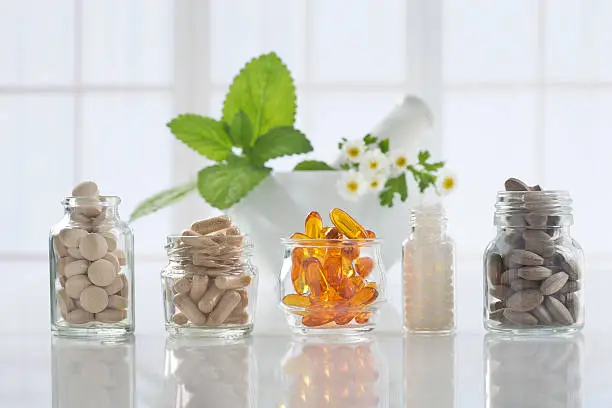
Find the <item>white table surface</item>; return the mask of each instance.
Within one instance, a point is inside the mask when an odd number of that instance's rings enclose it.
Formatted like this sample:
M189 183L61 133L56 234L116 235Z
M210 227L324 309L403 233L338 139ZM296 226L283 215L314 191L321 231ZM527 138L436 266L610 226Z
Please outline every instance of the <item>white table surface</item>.
M243 341L228 343L212 340L171 340L160 334L137 335L130 343L114 345L54 338L49 334L4 333L0 338L0 407L20 408L69 407L89 408L110 407L116 408L268 407L379 407L442 408L507 407L520 408L575 407L604 408L612 405L612 333L588 332L568 337L507 339L478 332L462 332L450 337L422 337L376 334L361 342L323 342L283 336L254 336Z

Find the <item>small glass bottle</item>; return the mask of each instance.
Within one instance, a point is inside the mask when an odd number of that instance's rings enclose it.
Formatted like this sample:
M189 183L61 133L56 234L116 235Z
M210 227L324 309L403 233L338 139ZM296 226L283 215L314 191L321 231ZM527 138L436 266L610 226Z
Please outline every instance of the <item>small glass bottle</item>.
M420 205L411 211L411 233L403 246L403 285L404 329L409 332L416 333L451 333L455 328L455 305L454 282L455 268L454 243L446 232L447 221L442 204Z
M64 213L62 220L51 229L49 242L51 327L53 334L74 337L120 337L134 332L134 290L133 233L128 224L120 219L118 209L121 199L115 196L70 196L63 201Z

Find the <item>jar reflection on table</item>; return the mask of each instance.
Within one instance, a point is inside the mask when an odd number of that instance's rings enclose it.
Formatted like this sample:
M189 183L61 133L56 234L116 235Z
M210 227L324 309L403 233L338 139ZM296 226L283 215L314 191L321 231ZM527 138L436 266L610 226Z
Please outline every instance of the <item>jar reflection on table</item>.
M580 334L561 337L502 337L490 334L485 337L485 395L487 408L519 407L524 408L542 408L553 407L576 408L582 407L582 394L584 347L584 337Z
M388 365L379 350L376 340L367 339L361 342L351 343L327 343L307 341L303 342L293 342L281 365L284 381L284 401L277 406L287 408L321 408L325 407L344 408L388 407Z
M106 343L57 337L52 340L52 362L53 408L134 408L135 390L134 343L134 337L128 337L124 342Z
M257 394L256 390L257 370L252 348L252 340L248 338L244 339L225 340L219 339L199 339L187 337L170 338L166 340L165 363L164 396L164 406L170 406L174 408L216 407L248 408L257 406Z
M456 340L454 335L440 336L407 335L404 339L404 407L453 408L455 396L455 359Z

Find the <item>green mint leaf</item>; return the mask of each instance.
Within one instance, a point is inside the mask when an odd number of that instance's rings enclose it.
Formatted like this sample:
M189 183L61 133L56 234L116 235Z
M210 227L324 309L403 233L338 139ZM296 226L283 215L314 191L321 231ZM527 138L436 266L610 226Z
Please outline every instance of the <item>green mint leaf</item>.
M342 163L340 166L341 169L344 170L349 170L351 169L351 165L348 163Z
M369 134L367 134L363 139L364 143L369 146L378 142L378 138Z
M445 163L446 162L440 161L442 162L428 163L424 163L423 166L426 170L433 172L435 172L444 167Z
M378 144L378 146L382 153L386 153L389 152L389 139L382 139Z
M223 161L231 151L232 145L231 141L224 128L222 123L213 119L194 114L182 114L170 121L167 125L176 137L192 149L212 160L217 161Z
M271 170L270 168L254 166L244 160L238 162L230 164L219 164L207 167L199 171L198 176L198 182L197 186L201 196L212 206L221 210L226 209L237 203L270 174Z
M229 134L234 146L240 147L244 149L250 148L253 138L253 130L251 122L249 118L244 111L240 110L234 117L231 123Z
M292 127L276 127L258 138L254 145L250 154L255 160L255 164L261 164L270 159L278 157L309 152L313 150L312 145L303 133Z
M336 170L326 163L322 161L310 160L306 160L299 163L295 166L294 171L307 171L322 170L320 171L329 170Z
M233 153L228 154L227 158L226 159L227 163L231 165L234 164L239 164L245 161L245 158L240 156L238 156L232 152Z
M403 173L398 176L393 178L388 179L383 189L379 195L380 202L381 206L392 207L394 198L396 194L400 196L401 201L405 201L408 196L407 181L406 183L405 173Z
M429 151L420 151L418 154L418 161L421 165L425 164L427 160L431 157L431 153L430 155Z
M196 189L196 182L194 181L188 183L165 190L154 195L141 202L134 210L130 216L130 222L149 214L153 213L161 209L177 202L185 197Z
M231 123L235 115L240 111L244 111L252 123L254 140L274 127L294 125L297 106L294 82L289 71L280 58L274 53L268 53L253 59L245 65L233 81L225 98L223 109L223 121Z

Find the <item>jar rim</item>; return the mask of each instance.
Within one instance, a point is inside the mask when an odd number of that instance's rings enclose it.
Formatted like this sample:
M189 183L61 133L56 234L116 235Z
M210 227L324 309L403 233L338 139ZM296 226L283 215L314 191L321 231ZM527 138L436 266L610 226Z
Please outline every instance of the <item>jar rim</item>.
M93 202L97 205L108 206L112 206L117 205L121 203L121 197L113 195L101 195L97 196L66 196L62 202L63 205L68 206L81 205L79 204L91 205Z
M377 238L351 239L338 239L310 238L306 239L290 238L281 238L281 243L285 245L306 246L315 246L324 247L328 246L333 247L339 244L356 245L378 245L383 244L384 240Z

